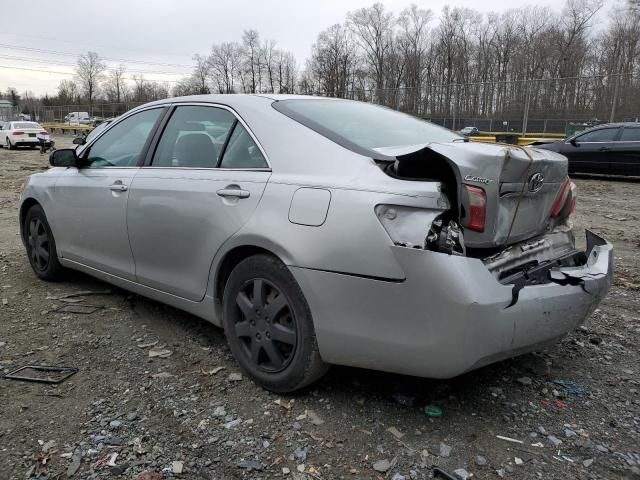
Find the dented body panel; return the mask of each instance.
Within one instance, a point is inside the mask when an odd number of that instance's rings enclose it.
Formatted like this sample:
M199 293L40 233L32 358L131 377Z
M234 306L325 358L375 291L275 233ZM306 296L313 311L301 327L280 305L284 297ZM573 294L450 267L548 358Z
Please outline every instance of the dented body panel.
M535 350L558 339L582 323L594 309L611 284L613 269L611 244L601 239L590 251L588 263L582 268L554 270L554 275L573 278L576 282L549 283L523 287L516 303L512 304L512 285L503 285L492 276L481 260L394 246L390 248L407 279L403 282L390 282L293 267L292 272L304 291L314 316L319 347L323 358L329 362L411 375L439 378L450 378L493 362Z

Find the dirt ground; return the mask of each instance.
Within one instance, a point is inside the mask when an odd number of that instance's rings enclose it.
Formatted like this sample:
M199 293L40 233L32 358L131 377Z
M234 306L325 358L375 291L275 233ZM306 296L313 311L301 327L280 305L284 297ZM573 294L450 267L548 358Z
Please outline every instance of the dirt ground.
M276 396L257 387L240 373L226 346L222 332L201 319L75 273L64 283L40 282L31 271L20 240L17 218L19 188L27 176L48 167L48 158L33 150L0 151L0 158L0 371L3 375L23 365L55 365L79 368L78 373L56 387L0 378L0 479L48 478L205 479L263 478L335 479L339 478L410 479L431 478L432 464L467 478L556 479L599 479L640 478L640 256L640 183L595 179L578 179L577 232L588 226L615 244L616 282L606 299L584 326L547 351L496 364L446 382L337 367L309 391L295 396ZM55 310L60 307L72 308L77 300L102 307L90 315ZM424 406L440 407L441 417L426 416ZM69 294L88 290L107 294L62 298ZM70 145L70 137L58 137L58 146ZM169 357L149 355L169 350Z

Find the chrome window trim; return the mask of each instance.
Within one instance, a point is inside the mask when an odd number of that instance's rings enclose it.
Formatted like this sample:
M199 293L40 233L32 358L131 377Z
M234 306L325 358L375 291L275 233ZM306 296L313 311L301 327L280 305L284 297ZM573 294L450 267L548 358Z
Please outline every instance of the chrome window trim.
M165 105L180 107L181 106L200 106L217 108L221 108L230 112L249 134L259 149L267 164L267 167L253 168L225 168L221 167L205 168L181 167L153 167L153 165L145 166L141 168L158 168L194 170L194 169L203 170L220 170L243 171L272 171L272 167L267 154L260 142L244 120L235 110L227 105L211 102L175 102L164 104ZM162 137L161 135L158 142L158 144ZM167 123L171 121L170 117Z

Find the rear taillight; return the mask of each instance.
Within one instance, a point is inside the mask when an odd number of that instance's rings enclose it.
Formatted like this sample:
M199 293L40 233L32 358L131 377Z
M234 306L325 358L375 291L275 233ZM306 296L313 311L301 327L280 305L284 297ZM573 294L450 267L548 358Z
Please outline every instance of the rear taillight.
M46 131L45 131L38 132L42 135L48 135L48 132Z
M559 215L566 203L569 198L575 190L575 185L568 177L563 184L553 205L551 210L550 217L553 218L557 217ZM572 206L575 208L575 205Z
M18 135L16 136L22 135L26 132L18 131L16 131L11 134L13 135Z
M486 214L486 193L482 188L465 184L464 187L468 199L467 206L469 211L465 219L464 227L477 232L483 232L485 228Z

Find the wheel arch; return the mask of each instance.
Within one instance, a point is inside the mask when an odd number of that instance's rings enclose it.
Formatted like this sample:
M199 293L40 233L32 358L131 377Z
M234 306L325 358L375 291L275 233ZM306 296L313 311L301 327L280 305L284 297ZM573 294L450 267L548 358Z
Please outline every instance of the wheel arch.
M41 204L36 199L32 197L28 197L22 201L20 208L19 214L19 218L20 236L24 246L26 242L24 235L24 224L26 217L27 213L32 207L37 205L43 208Z

